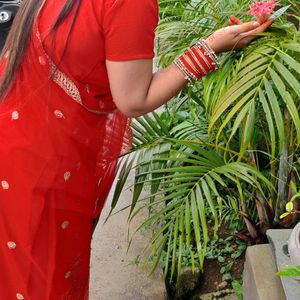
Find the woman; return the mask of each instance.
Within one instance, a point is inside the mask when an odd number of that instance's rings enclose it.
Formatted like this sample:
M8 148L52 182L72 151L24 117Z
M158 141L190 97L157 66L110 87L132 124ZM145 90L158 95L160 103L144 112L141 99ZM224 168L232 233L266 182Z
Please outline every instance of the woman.
M4 49L1 62L0 109L0 222L0 299L29 299L33 300L60 299L88 299L90 245L93 219L99 215L112 183L117 159L124 146L129 143L127 132L128 118L145 114L165 103L191 80L202 76L215 68L215 58L211 51L220 52L244 46L254 38L252 34L262 32L269 26L270 21L261 25L255 22L242 24L235 18L231 19L232 26L219 30L196 48L192 48L169 67L153 75L152 68L154 31L158 20L157 0L24 0L13 26Z

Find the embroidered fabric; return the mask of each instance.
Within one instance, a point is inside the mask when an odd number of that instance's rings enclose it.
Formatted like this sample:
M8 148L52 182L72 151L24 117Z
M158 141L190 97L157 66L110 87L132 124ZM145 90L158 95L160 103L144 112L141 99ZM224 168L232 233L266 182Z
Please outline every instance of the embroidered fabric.
M65 73L61 72L48 55L45 50L43 46L43 44L37 22L37 30L36 34L40 44L42 50L48 61L50 68L50 79L52 80L62 88L66 93L68 95L79 104L82 104L82 101L79 90L75 84ZM37 21L38 23L38 18Z
M63 89L66 93L68 95L74 100L78 103L82 105L82 101L79 90L78 89L72 80L65 74L58 69L58 68L48 56L48 58L51 72L51 76L50 78Z
M76 102L86 109L88 111L92 113L99 114L106 114L111 112L107 112L93 109L87 107L83 102L78 88L74 82L64 73L58 68L58 67L52 60L46 52L43 46L43 44L39 30L38 24L38 20L37 19L37 24L36 35L38 39L41 48L44 54L47 59L50 69L50 79L60 87L69 96Z

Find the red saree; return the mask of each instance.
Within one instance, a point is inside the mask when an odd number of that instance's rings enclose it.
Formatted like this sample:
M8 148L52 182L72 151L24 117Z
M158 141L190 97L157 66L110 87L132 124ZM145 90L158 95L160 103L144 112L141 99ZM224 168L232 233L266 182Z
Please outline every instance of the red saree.
M0 106L0 299L29 299L33 300L62 299L88 299L90 246L93 219L100 214L114 178L116 163L124 143L128 119L117 110L111 96L105 65L105 59L116 60L126 60L153 57L153 45L154 31L157 21L157 3L153 0L83 0L73 27L74 12L69 15L53 35L49 30L65 1L46 1L35 23L30 44L11 88ZM10 56L8 52L1 64L1 73L5 67L5 59Z

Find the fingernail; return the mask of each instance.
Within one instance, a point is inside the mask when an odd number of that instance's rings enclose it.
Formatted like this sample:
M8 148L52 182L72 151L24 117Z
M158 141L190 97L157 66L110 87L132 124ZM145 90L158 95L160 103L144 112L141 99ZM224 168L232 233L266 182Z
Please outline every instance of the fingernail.
M253 26L257 27L261 24L259 22L255 21L254 23L253 21Z

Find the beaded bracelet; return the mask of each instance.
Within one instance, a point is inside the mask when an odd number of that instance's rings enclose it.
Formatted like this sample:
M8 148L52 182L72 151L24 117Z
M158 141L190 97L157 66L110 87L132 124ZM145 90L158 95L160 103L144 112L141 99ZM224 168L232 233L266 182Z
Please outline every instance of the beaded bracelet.
M203 76L208 74L219 67L219 63L216 55L214 51L210 48L205 40L201 39L201 40L197 42L194 46L187 50L174 61L174 64L182 71L184 75L186 80L190 82L198 80Z

